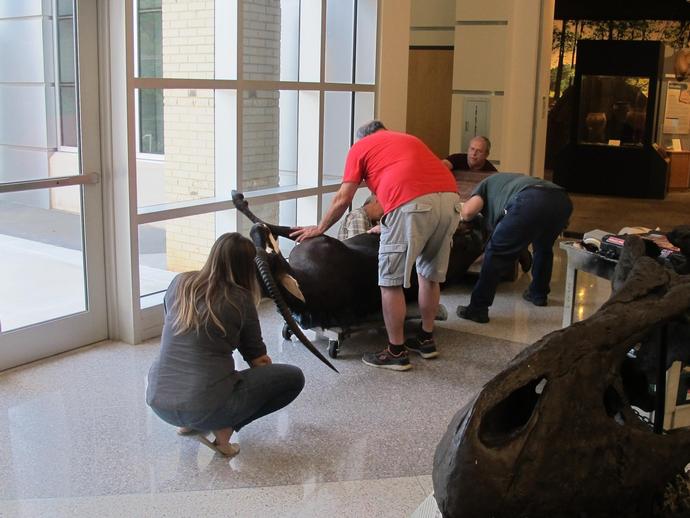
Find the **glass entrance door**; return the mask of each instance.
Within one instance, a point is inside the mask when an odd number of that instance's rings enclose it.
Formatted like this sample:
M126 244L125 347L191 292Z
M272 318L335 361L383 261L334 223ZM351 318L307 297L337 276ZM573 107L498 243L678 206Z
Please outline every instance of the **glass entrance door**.
M0 12L0 26L5 48L0 59L0 234L0 370L107 338L99 128L97 29L96 2L27 0L7 4Z

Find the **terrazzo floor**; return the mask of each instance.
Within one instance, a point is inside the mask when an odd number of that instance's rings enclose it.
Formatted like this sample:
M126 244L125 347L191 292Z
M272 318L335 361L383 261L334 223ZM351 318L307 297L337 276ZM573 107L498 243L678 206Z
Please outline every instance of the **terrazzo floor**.
M242 446L241 454L228 461L191 438L176 435L174 428L159 420L144 403L145 376L159 346L158 339L134 346L116 342L100 343L0 374L0 516L99 516L400 517L412 515L432 491L431 476L434 449L452 416L519 351L548 332L561 328L565 257L557 248L549 307L538 308L522 300L521 294L529 282L528 275L500 286L489 324L478 324L455 317L455 306L467 303L472 284L455 286L442 292L442 303L448 308L449 318L437 326L436 337L441 356L433 361L412 357L414 369L403 373L370 368L361 363L361 353L382 347L386 336L375 330L358 333L344 342L336 364L341 374L332 373L299 344L281 339L282 323L269 300L259 307L264 337L274 362L295 363L305 371L306 388L293 404L244 428L235 438ZM578 283L576 315L585 317L608 296L607 282L583 275ZM317 342L324 351L327 343Z

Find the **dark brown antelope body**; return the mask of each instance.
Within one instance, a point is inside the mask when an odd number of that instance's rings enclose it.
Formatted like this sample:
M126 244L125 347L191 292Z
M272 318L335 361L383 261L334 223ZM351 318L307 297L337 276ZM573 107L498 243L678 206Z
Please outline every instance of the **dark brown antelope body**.
M262 221L252 213L242 193L233 191L233 201L236 207L255 224L251 232L251 237L258 249L266 251L268 268L273 275L280 293L295 319L303 329L342 327L374 320L381 320L381 298L378 283L378 260L379 234L361 234L343 241L324 235L309 239L295 246L286 260L278 248L277 236L289 238L291 228L271 225ZM482 252L483 242L481 233L473 227L464 225L459 228L454 237L447 279L447 283L456 282ZM407 300L415 300L417 295L416 284L406 292ZM413 274L413 284L417 280Z

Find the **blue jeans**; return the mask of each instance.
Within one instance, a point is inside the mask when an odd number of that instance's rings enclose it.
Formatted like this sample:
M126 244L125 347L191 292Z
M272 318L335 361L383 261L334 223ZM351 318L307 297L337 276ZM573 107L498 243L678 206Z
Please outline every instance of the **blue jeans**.
M501 273L507 269L512 268L521 250L532 244L533 252L532 280L527 291L534 300L546 300L552 273L554 243L567 224L572 211L572 204L565 190L537 187L528 187L512 197L506 208L506 214L497 225L486 247L480 275L471 295L470 308L482 310L492 305Z
M219 408L212 410L195 411L189 410L169 410L152 407L155 413L162 419L172 425L204 431L232 428L236 431L255 420L280 409L287 405L297 397L304 387L304 375L298 367L284 364L272 364L238 372L241 378L235 385L226 402Z

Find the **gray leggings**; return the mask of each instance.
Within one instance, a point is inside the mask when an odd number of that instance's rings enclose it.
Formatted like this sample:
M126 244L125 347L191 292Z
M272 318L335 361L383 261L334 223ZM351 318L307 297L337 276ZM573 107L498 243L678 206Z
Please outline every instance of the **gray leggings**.
M152 407L155 413L162 419L172 425L204 431L232 428L236 431L255 420L280 409L287 405L297 397L304 387L304 375L298 367L284 364L273 364L265 366L239 371L240 378L222 406L212 411L169 410Z

